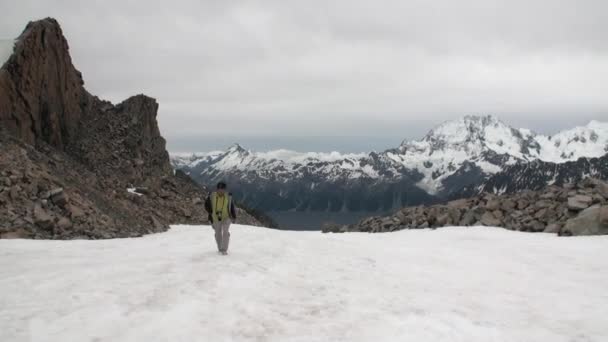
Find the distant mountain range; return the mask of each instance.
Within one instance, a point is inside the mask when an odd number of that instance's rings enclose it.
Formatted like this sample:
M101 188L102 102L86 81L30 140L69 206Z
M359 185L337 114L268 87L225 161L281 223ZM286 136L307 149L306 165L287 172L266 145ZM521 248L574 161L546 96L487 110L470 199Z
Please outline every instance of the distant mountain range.
M457 120L444 122L427 133L421 140L405 141L396 148L364 154L316 153L301 153L285 150L265 152L252 152L236 144L225 151L170 156L174 168L183 170L200 183L210 185L222 179L231 183L236 194L249 206L266 211L387 211L408 205L427 204L473 195L481 191L500 192L512 192L530 188L536 189L548 184L576 181L588 175L608 179L606 163L608 148L608 123L592 121L586 126L566 130L550 136L537 134L527 129L512 128L493 116L466 116Z

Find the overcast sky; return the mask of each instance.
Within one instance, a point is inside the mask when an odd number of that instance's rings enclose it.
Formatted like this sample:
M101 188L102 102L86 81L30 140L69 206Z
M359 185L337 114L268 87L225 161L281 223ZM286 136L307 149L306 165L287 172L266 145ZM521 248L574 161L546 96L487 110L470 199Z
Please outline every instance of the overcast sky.
M508 124L549 133L595 119L608 121L608 0L464 0L328 1L324 0L208 1L49 1L0 1L0 38L17 37L29 20L51 16L58 19L69 42L74 63L83 73L87 90L114 103L141 92L156 98L160 104L159 123L171 151L213 150L235 141L259 150L284 147L300 150L326 150L361 151L393 147L405 138L419 138L437 123L469 114L495 114Z

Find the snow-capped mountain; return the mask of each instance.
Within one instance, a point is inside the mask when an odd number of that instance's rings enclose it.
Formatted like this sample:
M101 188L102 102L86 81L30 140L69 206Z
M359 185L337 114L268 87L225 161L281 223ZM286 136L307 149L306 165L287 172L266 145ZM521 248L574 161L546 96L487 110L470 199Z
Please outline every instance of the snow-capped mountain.
M608 152L608 123L593 121L585 126L563 131L551 136L538 134L526 129L514 129L493 116L466 116L457 120L445 122L431 130L421 140L405 141L397 148L363 154L317 153L302 153L285 150L255 153L235 144L226 151L172 157L174 167L182 169L202 183L211 184L223 178L237 184L245 201L252 206L267 210L388 210L405 205L425 203L462 196L481 189L484 181L510 167L535 161L557 164L574 161L583 157L600 157Z

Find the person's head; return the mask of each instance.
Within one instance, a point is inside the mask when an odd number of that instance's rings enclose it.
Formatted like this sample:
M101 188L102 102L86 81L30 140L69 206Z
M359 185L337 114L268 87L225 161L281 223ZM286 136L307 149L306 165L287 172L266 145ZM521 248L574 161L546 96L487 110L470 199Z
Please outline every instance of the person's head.
M226 190L227 186L225 182L221 181L217 184L216 190L217 189L218 194L224 194L224 193Z

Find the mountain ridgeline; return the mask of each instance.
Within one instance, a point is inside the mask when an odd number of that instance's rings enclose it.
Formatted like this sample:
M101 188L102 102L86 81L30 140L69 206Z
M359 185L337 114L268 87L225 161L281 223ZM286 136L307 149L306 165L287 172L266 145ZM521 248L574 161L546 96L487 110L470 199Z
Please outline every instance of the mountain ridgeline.
M578 127L549 136L537 134L529 130L512 128L493 116L466 116L458 120L446 122L436 127L420 140L403 142L400 146L380 152L364 154L314 153L300 153L284 150L265 152L251 152L236 144L225 151L171 156L173 167L184 171L201 184L212 184L221 179L229 181L237 195L248 206L265 211L366 212L387 212L406 206L437 203L478 194L485 191L494 193L515 192L526 189L536 190L548 185L558 185L578 181L588 176L607 180L608 124L594 121L583 127Z

